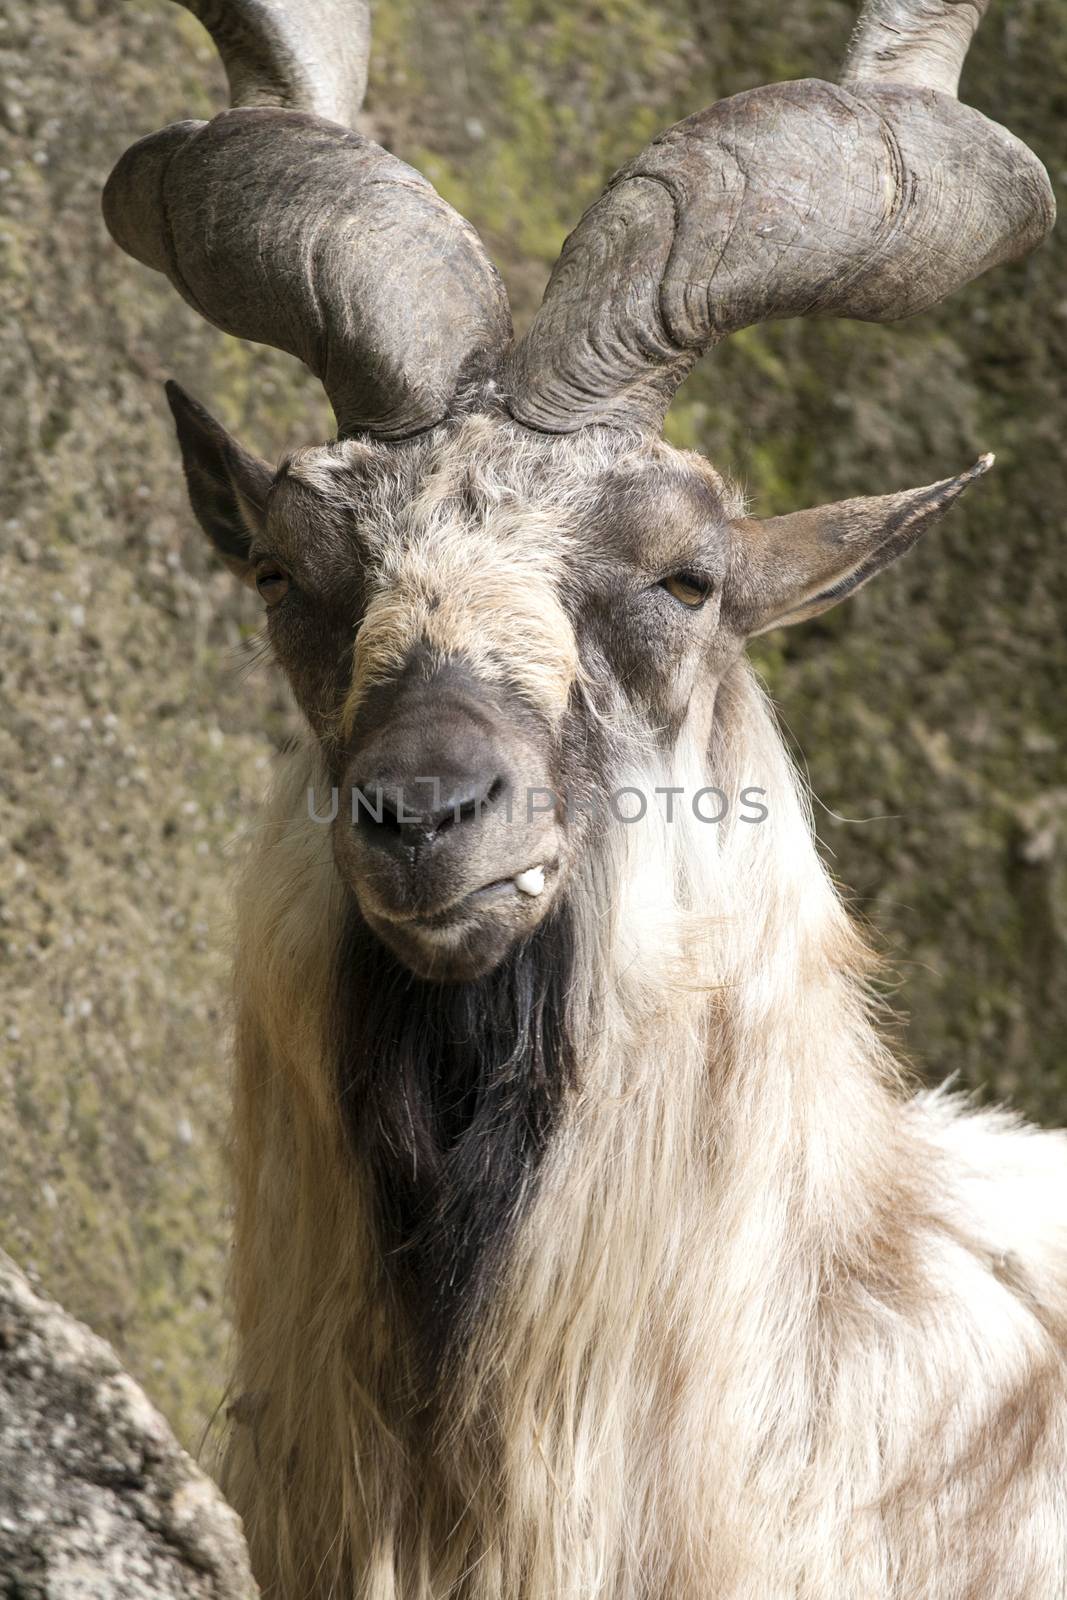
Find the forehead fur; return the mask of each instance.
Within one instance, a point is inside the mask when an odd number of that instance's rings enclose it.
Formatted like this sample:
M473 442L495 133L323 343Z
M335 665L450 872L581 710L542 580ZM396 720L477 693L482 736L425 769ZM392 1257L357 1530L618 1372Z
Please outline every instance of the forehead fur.
M613 485L636 497L646 484L651 494L671 485L680 506L687 486L691 495L716 495L729 516L739 515L743 506L725 481L701 455L675 449L661 440L611 429L585 429L570 435L545 435L523 428L502 417L478 415L454 420L419 438L399 443L354 439L298 450L283 462L275 488L284 495L286 484L310 490L319 503L355 520L369 532L385 523L416 525L425 513L450 503L458 513L475 515L499 504L543 510L594 529L606 493Z
M706 550L710 537L741 513L741 500L707 462L695 455L672 451L669 457L641 463L636 469L630 462L623 462L604 485L595 525L595 536L599 545L622 560L654 574L685 566L697 551Z
M562 437L536 434L497 417L476 416L458 420L422 438L400 444L356 439L296 452L282 466L272 496L271 516L302 549L315 542L326 560L339 545L359 555L364 602L343 722L349 726L367 689L399 672L413 646L423 645L442 658L459 654L485 679L507 684L554 720L562 711L581 666L567 602L602 558L625 558L652 569L682 557L697 533L735 509L723 481L701 457L676 451L661 441L600 429Z

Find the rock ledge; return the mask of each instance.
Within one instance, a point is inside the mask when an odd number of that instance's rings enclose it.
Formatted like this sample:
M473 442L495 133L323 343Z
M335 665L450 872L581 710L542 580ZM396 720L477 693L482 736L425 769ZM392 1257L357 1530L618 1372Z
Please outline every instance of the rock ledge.
M0 1251L0 1593L30 1600L252 1600L256 1594L238 1518L208 1479L179 1447L168 1425L121 1366L109 1346L51 1302L38 1295L12 1261Z

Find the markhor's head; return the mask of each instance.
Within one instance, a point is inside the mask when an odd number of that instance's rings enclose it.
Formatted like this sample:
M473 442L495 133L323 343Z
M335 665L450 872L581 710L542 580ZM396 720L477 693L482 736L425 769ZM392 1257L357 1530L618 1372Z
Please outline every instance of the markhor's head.
M677 750L708 749L718 685L751 636L826 610L907 549L991 461L924 488L761 520L750 517L707 461L665 446L659 435L671 395L704 350L758 320L816 313L887 321L928 307L984 269L1032 249L1052 222L1044 169L1017 139L953 98L965 38L946 38L937 90L880 80L878 49L858 34L840 87L810 79L742 93L676 126L619 173L569 238L529 332L514 344L504 289L472 230L417 173L351 129L365 81L366 26L361 4L286 4L235 4L219 37L236 105L207 123L182 122L140 141L121 159L105 190L105 218L120 245L167 276L196 309L226 331L292 351L321 378L338 417L337 442L294 452L276 470L247 451L176 385L168 386L195 515L226 563L263 598L271 644L317 739L340 805L332 826L335 863L372 932L419 976L456 981L485 975L553 912L603 822L593 802L638 771L672 774ZM201 0L189 6L210 25L220 9Z

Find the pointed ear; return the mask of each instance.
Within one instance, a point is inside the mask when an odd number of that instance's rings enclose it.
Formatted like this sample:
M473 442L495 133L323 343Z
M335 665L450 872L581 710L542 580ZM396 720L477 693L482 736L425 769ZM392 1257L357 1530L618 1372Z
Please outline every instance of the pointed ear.
M994 457L987 453L965 473L928 486L879 497L858 498L769 519L742 519L735 523L734 593L731 604L735 625L750 638L777 626L808 620L848 596L912 546L923 532L943 515L966 488L992 466Z
M266 497L275 475L269 464L247 451L196 401L171 379L164 387L176 427L190 501L197 520L228 567L246 584L254 586L254 571L248 556L253 537L264 528Z

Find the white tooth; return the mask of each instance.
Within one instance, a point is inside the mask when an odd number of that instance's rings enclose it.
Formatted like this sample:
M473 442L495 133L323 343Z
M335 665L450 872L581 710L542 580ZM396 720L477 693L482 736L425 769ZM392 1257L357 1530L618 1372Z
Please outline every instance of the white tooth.
M535 866L517 875L514 880L515 887L522 893L534 897L540 895L544 889L545 877L543 866Z

